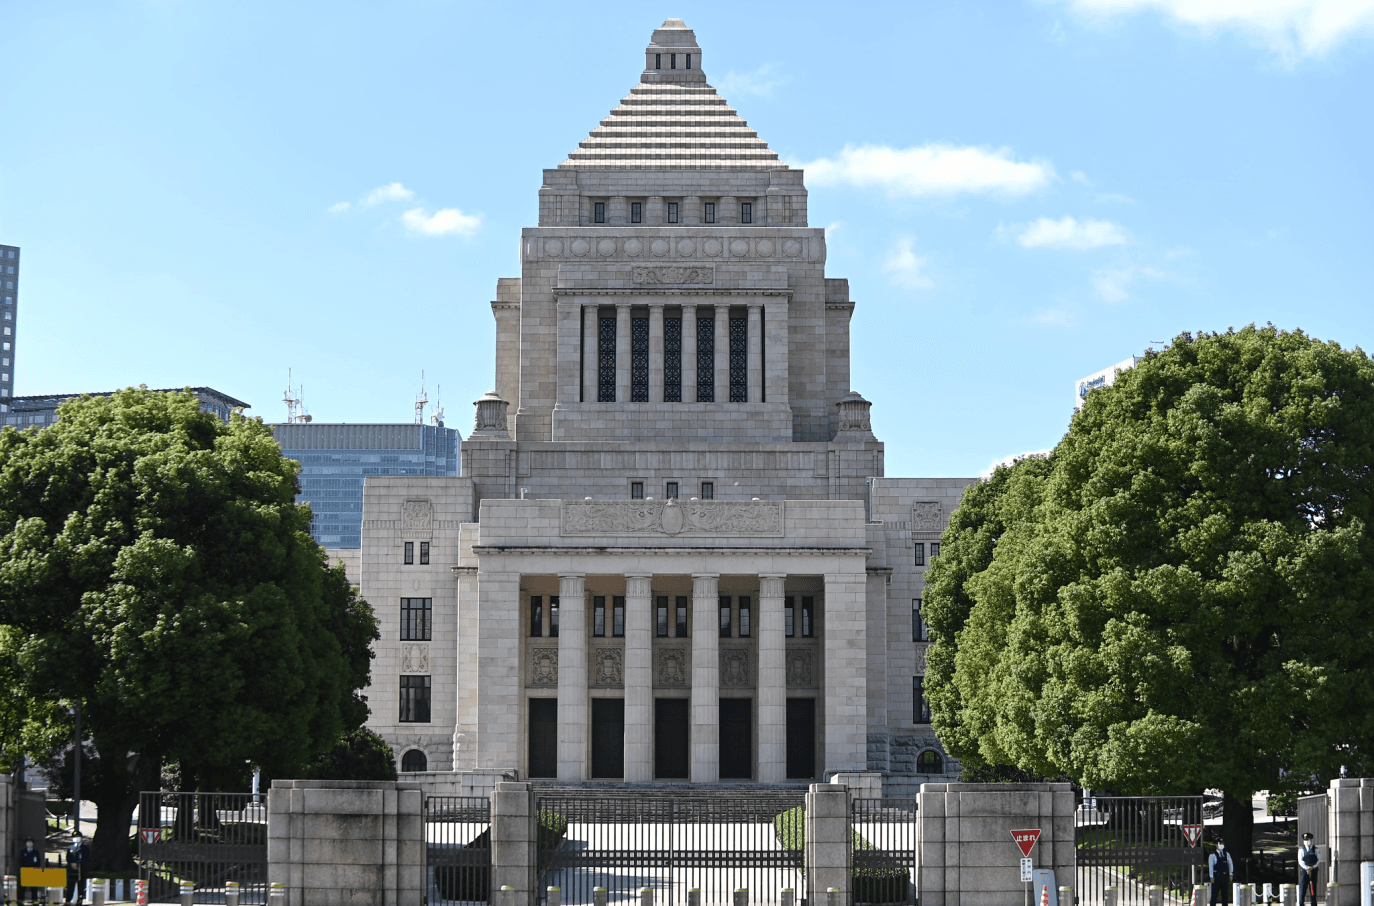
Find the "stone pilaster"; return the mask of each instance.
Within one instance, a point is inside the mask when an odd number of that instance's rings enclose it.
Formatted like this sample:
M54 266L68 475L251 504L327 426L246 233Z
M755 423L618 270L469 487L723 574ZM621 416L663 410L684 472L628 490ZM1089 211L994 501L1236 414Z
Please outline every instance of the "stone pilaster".
M786 780L786 682L784 622L784 575L760 575L758 622L758 781L763 782L780 782Z
M629 303L618 303L616 309L616 401L622 403L629 402L631 397L630 389L631 383L631 313Z
M719 644L717 622L718 590L718 574L693 574L692 619L692 684L690 692L689 740L691 755L690 776L691 782L713 782L719 780Z
M687 196L683 198L680 219L682 224L695 226L702 223L702 205L700 196Z
M697 368L697 338L696 329L697 307L693 304L683 304L682 309L682 346L681 355L682 389L681 400L685 403L696 402Z
M747 400L751 403L763 402L762 324L762 305L751 303L748 307L748 393Z
M644 575L626 575L626 600L624 670L625 703L624 710L624 778L628 783L653 780L652 749L653 714L651 661L652 657L651 625L652 611L651 577Z
M584 305L583 311L582 402L597 402L598 396L599 331L597 305Z
M829 573L825 575L825 587L822 636L824 640L824 759L822 770L827 773L837 771L865 771L867 767L867 657L865 633L867 620L866 575L861 562L856 573Z
M609 201L607 218L609 225L622 226L629 224L629 204L627 198L623 196L612 196Z
M715 381L714 398L716 403L728 403L730 399L729 367L730 363L729 320L729 307L722 304L715 307L714 333L715 337L715 354L714 363Z
M558 756L557 779L566 782L580 782L587 779L587 748L589 713L586 658L585 574L560 574L560 629L558 649Z
M649 401L655 403L663 401L664 379L664 304L651 303L649 311Z

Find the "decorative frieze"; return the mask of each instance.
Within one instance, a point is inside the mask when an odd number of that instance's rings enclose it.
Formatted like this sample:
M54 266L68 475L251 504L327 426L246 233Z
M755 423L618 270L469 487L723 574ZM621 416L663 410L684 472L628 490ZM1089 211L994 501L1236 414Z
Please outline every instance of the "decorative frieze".
M753 669L753 656L750 648L738 647L726 647L722 646L720 650L720 687L750 687L754 686Z
M591 685L597 687L620 687L624 685L624 655L623 648L618 646L600 646L592 648L589 659L589 665L591 669Z
M536 686L558 686L558 649L554 647L537 647L532 650L531 657L531 671L530 684Z
M688 666L686 649L681 647L661 647L655 651L655 685L662 687L682 687L687 685Z
M942 529L943 505L940 501L916 501L913 506L913 512L912 527L913 531L938 531Z
M813 651L808 648L791 648L786 651L786 683L788 687L810 688L816 686L816 674L813 668Z
M635 285L672 285L695 284L708 285L714 283L714 266L704 266L678 267L672 266L653 267L632 267L632 278Z
M678 500L580 501L562 502L562 535L649 535L694 536L717 535L780 537L783 533L783 502L683 501Z

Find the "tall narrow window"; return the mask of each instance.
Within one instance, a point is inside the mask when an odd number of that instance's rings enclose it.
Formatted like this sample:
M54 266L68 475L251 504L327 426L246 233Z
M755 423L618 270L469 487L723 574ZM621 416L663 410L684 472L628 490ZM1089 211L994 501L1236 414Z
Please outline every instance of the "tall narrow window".
M919 566L924 566L926 562L925 559L925 544L922 542L916 542L914 545L914 565Z
M598 202L594 204L594 223L603 224L606 222L605 215L605 202Z
M616 319L612 317L599 318L598 395L598 402L616 402Z
M710 481L703 481L701 484L700 498L704 500L714 499L714 483Z
M613 637L624 637L625 633L625 598L622 596L612 596L613 626Z
M682 348L682 317L664 319L664 402L682 402L682 376L681 372L682 362L681 354Z
M649 402L649 320L646 316L631 318L631 402Z
M631 499L644 499L644 482L631 482L631 491L630 495Z
M685 68L689 70L692 68L692 54L685 54Z
M714 402L714 388L715 354L714 343L715 331L714 314L707 316L698 316L696 325L697 333L697 402Z
M923 642L928 641L928 636L927 629L922 617L922 598L912 598L912 638L914 642Z
M789 596L784 598L784 626L785 636L790 638L795 636L795 601L794 597Z
M403 565L414 565L414 542L404 542L403 555Z
M669 623L669 611L668 602L669 600L667 596L658 596L656 600L657 634L658 637L668 637Z
M655 53L655 70L661 70L662 66L661 67L662 59L661 61L662 53Z
M751 636L751 601L750 597L744 596L738 597L738 612L739 636L743 638Z
M730 317L729 322L729 333L730 402L748 402L748 350L747 317Z
M634 202L631 205L631 224L638 224L642 223L642 203Z
M913 724L929 724L931 720L931 712L929 704L924 694L923 682L924 676L914 676L913 681Z
M404 641L431 641L432 617L432 598L401 598L401 628L400 639Z
M426 723L430 721L430 702L431 676L401 675L400 680L400 722L411 722Z
M743 224L752 224L752 203L745 202L741 203L740 214L740 222Z
M715 203L704 203L704 223L713 224L716 222L715 215Z
M675 604L675 635L679 638L684 638L688 636L688 598L685 596L677 596Z
M667 203L667 223L674 224L679 222L678 215L678 203Z
M674 481L665 483L665 498L670 499L677 499L679 496L679 483Z
M718 600L719 610L719 635L722 639L731 637L731 608L729 596L720 596Z
M940 542L932 542L930 545L930 559L933 563L934 559L939 556L940 550Z
M801 636L807 638L813 637L814 631L814 622L813 618L814 604L814 597L804 596L801 600Z
M428 565L430 562L430 542L422 541L420 544L420 565Z
M677 54L670 54L670 68L675 70L677 67Z
M558 637L560 631L559 596L549 596L549 637Z
M530 637L541 637L544 635L543 624L543 596L530 596Z
M597 637L604 637L606 633L605 630L605 596L593 596L593 635Z

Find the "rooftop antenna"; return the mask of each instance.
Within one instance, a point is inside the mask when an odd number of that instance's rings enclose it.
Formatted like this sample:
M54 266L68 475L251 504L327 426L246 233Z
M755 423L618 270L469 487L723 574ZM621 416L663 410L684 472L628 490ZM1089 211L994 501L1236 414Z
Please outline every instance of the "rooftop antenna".
M422 369L421 376L421 385L420 392L415 401L415 411L414 424L419 425L424 425L424 412L425 408L428 404L428 399L424 387L424 380L425 374Z
M296 388L294 393L291 385L292 371L288 368L288 385L284 394L283 401L286 405L288 412L287 422L292 424L299 423L309 423L313 419L307 412L303 399L303 385Z
M436 427L444 427L444 410L441 403L441 385L436 385L436 400L434 406L434 410L431 419Z

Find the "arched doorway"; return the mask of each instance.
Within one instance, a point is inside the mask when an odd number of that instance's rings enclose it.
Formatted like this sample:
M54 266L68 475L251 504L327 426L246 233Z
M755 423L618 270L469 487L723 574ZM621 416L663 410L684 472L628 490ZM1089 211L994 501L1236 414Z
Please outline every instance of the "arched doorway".
M401 764L401 772L422 772L427 770L427 757L423 752L417 749L411 749L404 753Z

